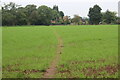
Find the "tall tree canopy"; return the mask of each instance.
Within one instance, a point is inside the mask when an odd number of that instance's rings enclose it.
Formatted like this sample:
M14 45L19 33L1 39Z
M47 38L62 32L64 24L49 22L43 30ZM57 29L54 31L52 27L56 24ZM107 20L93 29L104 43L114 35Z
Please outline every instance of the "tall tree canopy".
M53 8L53 10L59 11L59 9L57 5L54 5Z
M37 9L35 8L38 6L34 5L28 5L25 7L27 19L27 24L29 25L33 24L34 21L32 21L36 19L37 18L33 16L36 16L32 14L35 13Z
M51 20L52 20L52 16L53 18L52 13L52 9L48 7L43 5L44 6L40 6L38 9L39 19L40 24L45 25L49 25Z
M102 10L98 5L94 5L94 7L89 9L89 15L88 13L89 19L90 24L99 24L100 20L101 22L102 15L101 10Z
M2 8L2 21L4 26L5 24L8 25L15 25L16 23L16 19L17 15L16 17L16 12L18 5L14 4L16 3L11 2L10 3L6 5L3 7Z
M53 14L54 16L52 20L53 20L57 23L54 24L63 24L63 19L64 15L63 11L59 11L59 9L57 5L54 5L53 8Z
M113 24L120 23L118 19L120 18L118 17L116 17L116 13L114 12L112 12L108 10L105 12L101 13L101 9L102 10L98 5L94 5L92 9L91 7L89 10L89 15L88 13L89 18L88 19L84 19L81 17L77 15L76 14L72 20L70 17L71 16L65 16L63 11L60 11L58 6L56 5L53 6L53 8L51 8L47 6L44 5L40 6L37 7L37 6L33 4L27 5L25 7L21 7L21 6L16 4L12 2L8 3L10 4L5 4L2 8L2 25L4 26L21 25L52 25L50 24L55 25L60 25L65 24L65 25L73 23L78 24L85 23L85 24L89 22L91 24L99 24L101 22L108 24Z
M2 8L2 19L3 25L8 25L6 26L13 25L50 25L52 20L56 22L55 24L60 23L58 24L62 24L64 13L61 11L59 11L58 6L55 5L55 7L54 5L52 10L51 8L44 5L40 6L37 8L37 6L33 4L29 5L24 6L26 7L21 7L18 5L12 2L8 3L10 4L5 4Z
M106 12L102 13L103 17L102 15L102 22L105 22L107 24L115 23L117 21L117 17L115 12L112 12L108 10Z
M64 15L63 11L60 11L59 13L62 18L64 17Z

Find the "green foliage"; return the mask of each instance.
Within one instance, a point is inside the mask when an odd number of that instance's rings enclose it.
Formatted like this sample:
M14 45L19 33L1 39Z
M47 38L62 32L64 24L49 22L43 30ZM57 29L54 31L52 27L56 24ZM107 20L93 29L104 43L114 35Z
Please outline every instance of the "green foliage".
M74 15L74 18L72 19L72 23L74 23L78 25L79 25L82 19L81 18L79 15Z
M61 17L62 17L63 19L64 15L63 11L61 11L59 12Z
M107 24L111 24L116 23L117 19L117 17L115 12L112 12L108 10L106 12L102 13L102 22L105 22Z
M56 6L53 6L53 14L52 12L53 16L53 19L52 20L56 22L52 24L56 25L54 24L58 25L63 24L63 19L64 15L63 11L59 11L59 10L58 6L54 5Z
M17 20L16 25L27 25L27 20L28 22L27 17L27 15L25 13L26 10L22 7L20 7L19 9L18 7L16 14L16 18Z
M63 23L61 21L62 18L63 20L64 13L61 11L59 12L58 6L54 6L52 10L50 7L49 7L42 5L44 6L38 6L40 7L36 8L37 6L33 4L32 5L28 5L24 7L20 7L20 6L16 4L11 2L11 3L4 5L4 7L2 7L3 24L4 25L10 26L11 25L49 25L51 24L51 20L55 21L55 24L59 24Z
M29 5L27 5L24 7L20 7L20 5L18 5L12 2L8 3L10 4L5 4L2 8L2 20L3 26L21 25L64 25L62 24L67 25L73 23L71 24L76 24L80 25L79 24L83 25L88 24L101 24L99 23L106 24L115 24L119 23L119 20L116 19L120 19L116 17L116 13L115 12L107 11L103 13L101 13L101 9L102 10L99 6L100 5L94 5L94 7L89 9L89 15L88 13L89 19L83 19L79 16L75 15L73 19L69 19L71 18L68 16L64 16L64 12L63 11L59 11L59 7L56 5L55 4L51 10L51 8L44 5L42 6L38 6L37 8L37 6L33 4Z
M101 20L102 16L101 11L102 10L98 5L94 5L94 7L89 9L89 15L88 13L89 19L90 24L99 24Z
M46 25L50 25L51 24L50 20L51 21L53 16L52 15L52 9L46 6L41 6L38 8L39 20L40 24Z
M56 5L54 5L53 8L53 10L57 10L55 11L59 12L58 6Z
M52 13L52 20L56 22L60 21L59 20L60 15L59 14L56 10L53 10Z
M120 24L120 17L117 17L117 21L116 19L117 24Z
M16 23L16 9L17 5L14 3L10 2L9 4L5 5L2 9L2 19L3 25L15 25Z
M71 20L70 16L64 16L63 19L64 24L66 25L71 23Z
M36 9L36 5L28 5L25 7L27 19L27 24L30 25L35 21L36 17L34 17L39 15L32 15L35 13Z
M2 17L3 25L15 25L15 22L14 24L16 17L15 15L14 17L14 15L10 13L4 12L4 14L2 14L3 19Z

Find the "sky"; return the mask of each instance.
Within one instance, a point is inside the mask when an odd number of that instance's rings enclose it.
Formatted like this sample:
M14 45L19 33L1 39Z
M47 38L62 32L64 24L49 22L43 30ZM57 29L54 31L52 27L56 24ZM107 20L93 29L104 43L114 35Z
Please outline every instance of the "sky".
M17 4L24 6L28 5L29 4L34 4L38 6L45 5L52 8L54 4L55 5L58 5L60 11L63 11L65 15L67 15L73 17L74 14L75 16L75 14L80 16L83 17L89 17L87 16L88 14L89 8L92 7L97 4L98 5L102 8L102 12L105 12L107 10L118 12L118 4L119 0L2 0L1 3L1 4L5 3L14 2Z

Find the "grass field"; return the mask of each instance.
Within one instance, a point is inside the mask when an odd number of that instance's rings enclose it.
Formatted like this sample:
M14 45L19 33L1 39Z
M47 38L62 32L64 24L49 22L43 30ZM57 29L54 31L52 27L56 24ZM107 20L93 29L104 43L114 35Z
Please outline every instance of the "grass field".
M95 78L93 77L100 78L107 77L114 78L118 77L118 26L116 25L81 25L79 26L29 26L18 27L20 26L12 27L4 27L2 28L3 32L3 39L2 37L3 43L3 65L2 63L3 69L3 78L25 78L23 77L30 78L39 78L44 77L44 74L51 64L56 55L57 50L58 51L60 39L63 43L62 44L62 49L59 56L60 57L58 63L57 61L57 65L54 77L59 78Z

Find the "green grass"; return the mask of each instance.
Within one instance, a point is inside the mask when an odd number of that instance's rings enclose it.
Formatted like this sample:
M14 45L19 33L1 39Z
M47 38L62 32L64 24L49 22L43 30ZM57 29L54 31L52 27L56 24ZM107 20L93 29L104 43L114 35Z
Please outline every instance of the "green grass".
M116 67L118 62L118 26L116 25L81 25L79 26L35 26L25 27L27 26L19 27L6 27L2 28L3 30L3 76L4 78L9 77L13 78L20 77L28 77L35 78L42 77L44 72L42 72L43 71L49 67L49 65L54 57L56 52L57 46L57 40L53 31L54 30L61 36L64 46L63 51L60 57L60 62L58 63L57 70L55 77L63 78L70 77L74 78L81 77L79 78L92 77L110 77L114 78L118 77L117 71ZM40 70L41 72L34 72L36 70ZM104 68L101 70L99 69Z
M118 31L117 26L112 26L108 25L106 26L100 25L102 26L79 26L56 28L59 33L63 39L64 43L64 51L62 55L61 54L61 59L59 65L61 65L62 66L58 66L58 72L57 77L93 77L102 77L100 76L109 77L115 77L119 76L117 74L113 75L114 73L112 75L112 71L114 68L108 70L111 70L111 72L106 73L107 69L106 69L103 71L98 71L97 73L97 69L99 69L100 67L104 67L105 65L109 66L110 65L116 65L118 60ZM83 68L84 70L85 68L89 68L84 71L86 72L83 72ZM94 71L92 70L95 69L96 69L96 73L95 70ZM92 69L88 69L92 67ZM105 73L102 72L106 71L105 72Z
M49 64L52 60L54 58L54 54L55 54L57 40L56 39L50 28L46 27L7 27L3 28L3 77L21 77L21 76L26 69L28 72L29 73L23 76L24 77L42 77L43 72L42 71L48 68ZM42 73L38 72L40 74L34 73L34 70L30 74L30 70L33 70L31 69L40 70L41 72ZM32 76L30 75L33 74Z

